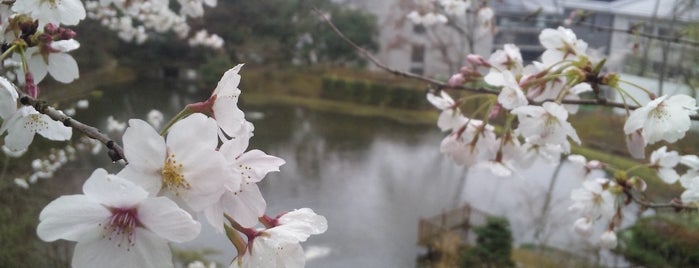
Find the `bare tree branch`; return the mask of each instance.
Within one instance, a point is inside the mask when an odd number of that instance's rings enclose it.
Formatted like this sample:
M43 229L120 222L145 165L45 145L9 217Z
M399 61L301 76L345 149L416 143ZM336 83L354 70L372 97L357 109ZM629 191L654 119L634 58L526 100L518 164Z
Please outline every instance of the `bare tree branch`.
M682 201L675 198L669 203L655 203L646 201L633 194L630 189L627 188L623 190L627 197L644 208L663 209L674 209L678 211L685 210L690 210L694 211L699 210L699 207L694 205L689 205L682 202Z
M501 92L481 87L479 88L461 86L454 86L439 80L421 75L406 72L391 68L365 49L359 46L351 40L339 29L332 22L329 18L318 9L314 8L314 10L319 16L341 39L351 46L362 56L366 58L379 68L392 74L421 81L426 82L438 90L446 89L461 90L476 93L497 95ZM561 100L560 103L565 104L590 105L610 107L620 108L632 110L639 108L639 106L630 105L623 103L610 101L601 97L593 99L573 100ZM529 103L539 105L548 101L557 101L552 99L541 101L536 101L528 98ZM699 121L699 115L690 116L691 120Z
M122 159L127 161L124 154L123 149L119 144L104 134L100 132L97 128L87 125L68 116L46 103L46 102L34 99L28 96L22 96L19 102L23 105L32 106L40 113L48 115L52 119L56 121L62 122L65 126L70 127L79 131L91 138L102 142L108 149L108 154L111 160L115 162Z

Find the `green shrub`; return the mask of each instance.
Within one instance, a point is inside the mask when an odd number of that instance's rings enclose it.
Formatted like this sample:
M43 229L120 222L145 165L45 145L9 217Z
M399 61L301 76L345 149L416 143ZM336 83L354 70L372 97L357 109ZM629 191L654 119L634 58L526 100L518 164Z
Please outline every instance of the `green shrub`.
M620 252L630 261L637 264L648 267L699 267L699 229L698 231L695 222L693 226L682 222L679 217L668 217L656 216L639 220L631 227L621 233L620 238L621 242Z
M473 228L477 236L476 246L463 251L461 258L461 267L514 267L514 263L511 258L512 252L512 236L507 219L500 217L489 217L485 225Z

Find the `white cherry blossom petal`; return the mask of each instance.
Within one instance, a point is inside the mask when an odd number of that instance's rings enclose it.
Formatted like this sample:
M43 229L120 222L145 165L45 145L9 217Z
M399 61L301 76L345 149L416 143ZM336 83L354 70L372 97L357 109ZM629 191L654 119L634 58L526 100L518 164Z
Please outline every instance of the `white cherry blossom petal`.
M194 220L190 214L180 208L171 200L165 197L157 197L146 200L140 204L138 212L138 217L141 223L148 229L160 237L170 241L179 243L192 240L197 237L201 229L200 223Z
M84 195L66 195L58 198L47 205L42 211L39 216L40 223L37 228L37 234L43 241L54 241L60 239L64 239L72 241L77 241L85 235L101 229L100 225L97 225L109 217L110 213L108 209Z

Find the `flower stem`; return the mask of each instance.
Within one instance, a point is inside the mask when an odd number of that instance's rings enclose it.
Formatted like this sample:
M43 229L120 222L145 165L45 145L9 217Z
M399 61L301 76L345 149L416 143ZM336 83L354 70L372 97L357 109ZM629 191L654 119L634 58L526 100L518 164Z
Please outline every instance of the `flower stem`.
M160 132L160 136L164 136L167 132L176 122L185 117L193 113L193 112L190 108L185 107L166 124Z
M18 48L19 45L18 44L14 44L11 46L4 52L0 55L0 61L1 61L7 58L14 50Z
M637 84L621 79L619 79L619 82L635 87L643 91L650 96L655 96L655 94L649 90Z

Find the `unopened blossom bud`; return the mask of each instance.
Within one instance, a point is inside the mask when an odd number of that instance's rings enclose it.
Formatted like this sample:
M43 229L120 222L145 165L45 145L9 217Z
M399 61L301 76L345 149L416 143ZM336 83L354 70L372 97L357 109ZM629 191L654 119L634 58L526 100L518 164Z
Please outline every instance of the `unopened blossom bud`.
M481 56L476 54L469 54L466 58L469 63L475 66L481 66L489 68L492 66Z
M465 66L459 69L461 70L459 71L465 79L469 80L473 80L476 78L482 77L483 75L476 69L472 67L468 66Z
M74 39L75 35L76 37L76 32L71 29L65 28L61 28L61 32L60 30L58 37L58 40L67 40Z
M463 75L461 73L457 73L457 74L452 75L448 81L448 84L451 86L460 86L464 84L465 83L465 79Z
M579 218L574 224L574 231L579 235L583 237L589 237L592 233L592 223L588 218L582 217L584 218Z
M605 164L597 160L592 160L588 162L587 162L585 166L588 170L597 169L603 169L605 166Z
M614 231L610 230L609 230L605 232L600 236L600 246L607 249L613 249L617 247L618 241L617 242L617 237Z
M59 27L58 27L52 23L49 23L44 26L44 32L48 34L53 34L57 31Z

